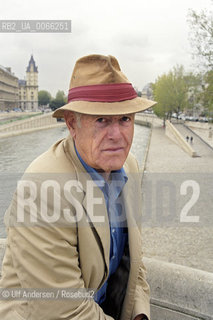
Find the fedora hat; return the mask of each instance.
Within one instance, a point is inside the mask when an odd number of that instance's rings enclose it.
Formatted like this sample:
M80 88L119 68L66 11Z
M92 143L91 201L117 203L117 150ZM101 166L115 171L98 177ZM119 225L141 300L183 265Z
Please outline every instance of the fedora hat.
M110 55L108 56L92 54L81 58L76 62L71 79L68 96L68 103L54 111L53 117L59 118L63 118L64 112L65 110L78 112L79 113L94 115L117 115L134 113L145 110L156 104L156 102L143 98L137 96L137 94L133 87L121 70L118 62L116 58Z

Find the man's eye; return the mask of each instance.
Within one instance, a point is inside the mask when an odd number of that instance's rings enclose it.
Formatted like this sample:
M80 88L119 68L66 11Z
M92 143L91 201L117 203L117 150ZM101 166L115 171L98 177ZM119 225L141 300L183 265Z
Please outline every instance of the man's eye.
M106 120L103 118L98 118L96 121L100 123L102 123Z
M130 117L124 116L124 118L123 116L121 120L124 122L126 122L130 121Z

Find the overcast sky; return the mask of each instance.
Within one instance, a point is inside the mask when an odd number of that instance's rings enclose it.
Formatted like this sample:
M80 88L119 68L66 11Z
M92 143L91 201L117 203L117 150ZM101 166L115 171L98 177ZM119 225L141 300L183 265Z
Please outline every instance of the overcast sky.
M187 22L188 9L192 8L198 11L205 8L211 8L211 0L132 0L127 1L115 0L62 0L58 1L44 0L33 1L29 0L5 0L1 2L0 19L61 19L72 20L72 33L44 33L0 33L1 48L0 53L0 65L11 68L17 77L23 79L31 54L33 54L39 73L39 90L47 90L54 96L59 88L67 93L72 70L76 59L85 55L95 53L114 55L118 60L122 70L133 84L141 89L149 82L154 82L158 77L178 64L183 64L186 70L194 70L189 39L189 26Z

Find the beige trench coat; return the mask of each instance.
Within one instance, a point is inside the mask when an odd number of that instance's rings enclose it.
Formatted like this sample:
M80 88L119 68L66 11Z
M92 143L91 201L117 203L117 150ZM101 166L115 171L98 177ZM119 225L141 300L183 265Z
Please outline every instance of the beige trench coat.
M99 188L94 188L95 197L102 198L102 205L96 205L93 213L86 192L86 183L89 177L76 155L72 138L70 136L54 144L49 150L33 161L26 171L23 179L31 177L40 187L41 177L50 178L63 176L68 177L70 173L80 184L80 188L75 188L77 203L82 205L83 211L80 222L68 227L62 224L54 224L46 226L34 225L18 226L12 222L17 216L17 191L15 194L10 206L7 210L5 220L8 227L7 247L3 263L2 276L0 287L7 288L74 288L99 289L106 280L109 270L110 232L107 212L103 195ZM142 260L140 221L135 222L135 216L141 216L141 196L140 179L134 179L139 176L136 160L130 154L124 166L128 176L128 180L122 192L123 199L127 218L130 256L130 270L126 294L122 309L121 320L132 320L137 314L144 313L149 319L149 287L145 279L145 271ZM27 300L14 299L0 301L0 320L68 320L72 319L89 320L113 319L105 313L93 299L83 299L63 299L49 300L45 299ZM60 193L62 207L74 210L64 195ZM96 214L103 217L106 221L104 225L93 220ZM25 205L24 216L27 220L30 211ZM51 207L51 200L48 205Z

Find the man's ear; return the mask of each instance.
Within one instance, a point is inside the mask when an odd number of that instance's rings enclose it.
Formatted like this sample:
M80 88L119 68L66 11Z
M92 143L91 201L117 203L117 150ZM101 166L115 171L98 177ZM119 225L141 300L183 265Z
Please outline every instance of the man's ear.
M65 111L64 114L64 118L68 129L70 133L73 138L74 140L76 136L76 119L74 113L70 111Z

